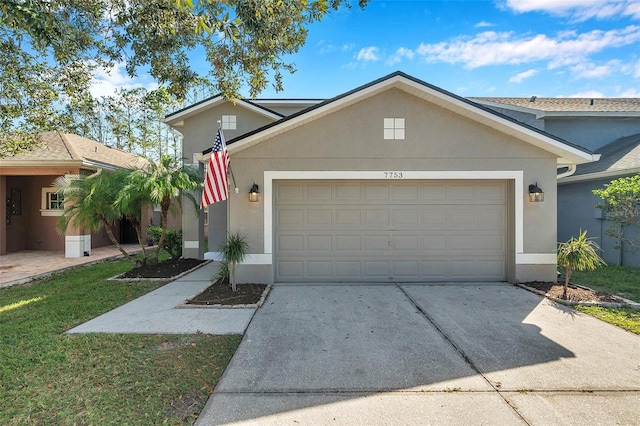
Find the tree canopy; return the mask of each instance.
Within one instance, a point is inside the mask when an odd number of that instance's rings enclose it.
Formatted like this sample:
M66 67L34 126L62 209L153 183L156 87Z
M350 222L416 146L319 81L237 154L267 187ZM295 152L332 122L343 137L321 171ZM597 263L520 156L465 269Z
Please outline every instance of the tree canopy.
M602 189L593 190L593 193L603 199L604 204L596 206L603 209L606 219L611 221L611 225L607 228L606 233L621 243L626 243L636 249L640 248L640 241L637 237L637 231L640 231L640 174L622 178L614 179ZM635 227L636 233L630 232Z
M294 53L306 42L308 25L321 19L332 10L351 6L348 0L187 0L0 0L0 133L1 137L0 158L31 148L34 142L33 136L43 130L64 130L70 127L74 115L65 112L68 107L75 111L90 110L96 105L88 89L97 70L108 70L116 64L124 64L129 77L134 77L140 73L148 73L176 99L183 99L191 87L204 79L210 79L217 91L229 99L239 98L241 89L247 88L251 97L255 97L271 82L277 90L282 90L282 72L295 72L294 65L287 60L287 55ZM208 73L201 75L189 61L194 56L204 56L210 65ZM358 0L360 7L364 7L368 0Z

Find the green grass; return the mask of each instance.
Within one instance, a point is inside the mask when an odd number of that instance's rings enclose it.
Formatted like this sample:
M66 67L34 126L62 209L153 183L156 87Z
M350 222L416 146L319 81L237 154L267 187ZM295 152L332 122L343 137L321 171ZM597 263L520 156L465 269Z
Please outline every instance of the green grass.
M180 335L64 335L64 331L163 285L156 282L120 283L105 280L131 268L130 263L123 260L85 267L20 286L0 290L0 425L37 424L42 425L77 424L178 424L191 422L203 406L240 342L240 336Z
M586 272L575 271L572 275L571 282L614 295L617 295L633 301L640 302L640 268L623 267L610 265L598 268L594 271ZM624 309L597 307L576 306L576 310L586 313L608 323L613 324L636 334L640 334L640 311L632 309Z
M632 309L625 309L607 308L588 306L576 306L575 309L581 312L584 312L601 320L620 327L633 333L640 335L640 311Z
M614 295L617 295L640 303L640 268L636 268L616 266L605 266L599 268L594 271L586 272L574 271L571 277L571 282Z

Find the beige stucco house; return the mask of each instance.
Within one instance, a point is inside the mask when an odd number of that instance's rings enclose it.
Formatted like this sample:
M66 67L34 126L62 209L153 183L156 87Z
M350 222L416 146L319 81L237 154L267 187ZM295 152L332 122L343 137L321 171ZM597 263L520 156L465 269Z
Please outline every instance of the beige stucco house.
M32 151L6 158L0 159L0 198L6 202L0 203L0 214L4 219L0 225L0 255L26 250L60 251L70 258L91 255L91 249L112 244L103 229L92 233L82 229L69 228L63 237L56 232L56 221L63 211L64 201L52 185L55 179L61 176L79 174L91 174L101 169L132 168L146 163L142 158L77 135L55 132L46 132L41 135L41 143ZM137 238L131 226L120 222L115 232L121 243L137 243Z
M585 163L597 159L591 152L545 132L405 74L397 72L326 101L282 100L240 101L233 103L216 97L167 116L166 122L184 134L184 154L201 167L208 159L218 122L222 121L236 184L231 180L230 200L208 207L208 237L210 252L204 253L204 214L189 210L183 213L184 253L186 257L217 257L216 248L228 231L245 234L252 250L239 272L241 282L414 282L555 280L556 276L557 167ZM530 202L529 189L536 186L544 191L544 202ZM261 191L259 202L250 202L248 192L255 182Z

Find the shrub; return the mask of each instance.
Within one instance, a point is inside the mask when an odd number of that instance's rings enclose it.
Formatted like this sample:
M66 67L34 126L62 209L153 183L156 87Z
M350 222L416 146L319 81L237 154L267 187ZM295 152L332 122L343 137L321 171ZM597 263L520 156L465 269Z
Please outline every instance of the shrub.
M559 244L557 251L557 259L559 265L566 268L566 274L563 295L565 300L567 296L567 288L571 275L574 270L581 271L589 271L594 270L598 267L606 264L596 252L601 248L592 240L586 238L587 231L580 230L579 238L572 237L566 242Z
M165 239L161 248L167 252L171 257L172 260L178 260L182 255L182 230L168 230L166 233ZM147 233L148 237L152 239L155 245L159 241L162 233L162 228L152 225L148 227Z

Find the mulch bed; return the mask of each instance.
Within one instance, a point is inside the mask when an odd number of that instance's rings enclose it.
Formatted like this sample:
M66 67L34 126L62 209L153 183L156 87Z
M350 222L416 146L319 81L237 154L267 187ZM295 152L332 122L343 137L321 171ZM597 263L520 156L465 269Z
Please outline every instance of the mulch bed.
M137 268L135 268L121 275L120 278L136 278L140 279L147 278L173 278L207 261L206 260L192 259L181 259L173 260L169 259L155 264L150 264Z
M604 302L611 303L622 303L620 299L613 297L609 294L579 287L569 284L567 292L567 299L563 299L572 302L593 302L600 303ZM558 299L562 299L564 285L559 283L545 282L527 282L522 284L522 285L544 292L549 297Z
M236 293L232 291L230 283L226 282L216 282L207 288L201 293L185 302L188 305L235 305L256 304L260 301L261 297L267 286L266 284L237 284L237 288Z

